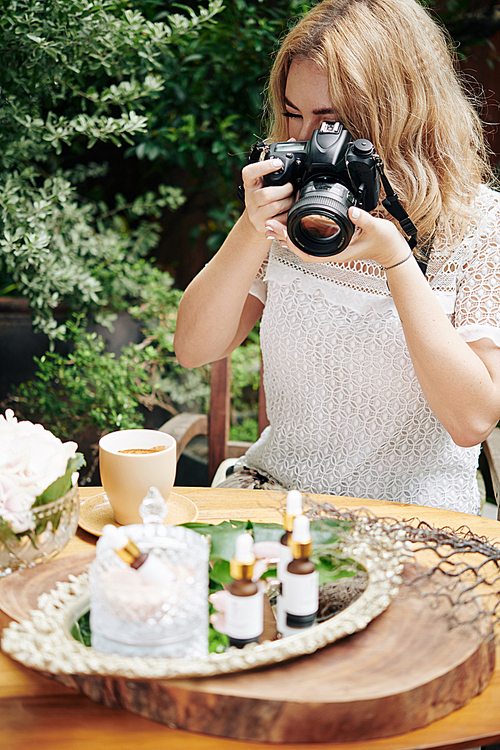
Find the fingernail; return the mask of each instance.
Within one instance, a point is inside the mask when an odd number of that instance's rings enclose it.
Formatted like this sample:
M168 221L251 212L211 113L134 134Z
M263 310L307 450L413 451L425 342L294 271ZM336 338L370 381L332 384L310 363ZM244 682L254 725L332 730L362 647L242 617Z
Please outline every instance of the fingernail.
M276 158L272 159L272 165L276 167L283 167L283 163L280 159Z
M360 209L356 207L355 207L352 209L351 216L353 219L356 219L360 217Z
M288 235L286 227L285 229L284 227L283 231L285 238L288 238Z

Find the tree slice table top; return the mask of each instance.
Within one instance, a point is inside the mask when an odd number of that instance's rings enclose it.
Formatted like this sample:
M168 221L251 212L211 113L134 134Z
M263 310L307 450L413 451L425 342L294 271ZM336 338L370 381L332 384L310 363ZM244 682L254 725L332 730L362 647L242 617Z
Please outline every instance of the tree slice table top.
M162 735L168 748L255 748L271 742L288 742L293 747L312 747L314 742L333 742L338 750L361 746L367 750L426 747L468 747L500 738L500 679L496 670L485 692L457 711L449 713L483 689L493 670L492 645L468 633L448 630L441 613L424 606L415 596L399 596L384 614L371 623L367 629L325 649L277 667L204 680L160 681L153 686L146 682L99 678L71 678L67 681L96 700L193 731L254 740L250 743L180 732L123 712L108 714L106 707L89 704L83 697L55 685L47 691L52 698L41 701L39 683L45 679L2 656L8 668L0 680L0 696L9 697L9 707L0 699L0 720L6 728L9 749L23 748L30 729L37 732L33 722L36 715L44 728L41 736L53 743L38 747L74 748L87 746L75 740L83 719L76 719L78 707L99 720L92 730L88 725L82 737L111 737L125 748L136 746L125 733L125 725L140 733L140 747L156 748ZM261 492L181 488L200 507L200 521L239 517L231 506L240 505L243 518L277 521L277 512ZM61 581L65 566L78 574L89 559L88 535L81 531L64 557L16 576L24 581L14 597L12 590L5 600L5 608L18 606L17 617L27 607L32 608L38 582L50 588L49 566L60 566L55 573ZM466 522L474 531L498 540L500 524L495 521L411 506L338 498L339 507L367 506L379 515L420 518L436 525L458 527ZM56 705L67 710L75 723L64 722L70 741L62 743L62 732L46 725ZM47 704L48 715L35 707L26 725L12 708L20 704L16 696ZM0 605L3 609L8 586L0 587ZM394 732L395 726L402 736L374 739ZM86 554L73 555L80 549ZM228 512L223 516L224 503Z

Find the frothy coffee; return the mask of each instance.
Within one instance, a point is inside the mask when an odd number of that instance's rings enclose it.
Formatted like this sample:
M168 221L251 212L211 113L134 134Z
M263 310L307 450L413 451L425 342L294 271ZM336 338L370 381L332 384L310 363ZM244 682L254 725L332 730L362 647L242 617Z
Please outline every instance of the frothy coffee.
M159 445L161 446L156 446L149 448L134 448L119 450L118 453L137 454L147 454L156 453L162 451L166 449L166 445Z

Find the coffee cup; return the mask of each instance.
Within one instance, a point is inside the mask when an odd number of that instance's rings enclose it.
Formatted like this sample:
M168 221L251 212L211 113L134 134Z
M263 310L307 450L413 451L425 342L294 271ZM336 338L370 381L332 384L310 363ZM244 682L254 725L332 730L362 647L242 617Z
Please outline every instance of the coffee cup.
M173 437L160 431L147 429L130 429L110 433L102 437L99 442L99 465L102 485L113 511L116 522L120 524L142 523L142 519L139 513L139 507L151 486L156 486L166 501L170 495L175 480L176 468L176 442Z

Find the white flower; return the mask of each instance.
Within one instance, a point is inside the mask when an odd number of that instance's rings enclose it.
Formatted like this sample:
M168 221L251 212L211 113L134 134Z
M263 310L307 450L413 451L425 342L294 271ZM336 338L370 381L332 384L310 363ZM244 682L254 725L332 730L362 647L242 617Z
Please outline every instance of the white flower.
M23 532L29 529L33 529L35 525L32 517L31 508L33 502L32 497L22 488L18 487L14 480L8 476L0 473L0 515L9 525L15 533Z
M18 422L12 410L7 410L4 416L0 415L0 517L7 521L16 533L32 528L32 519L30 509L37 497L66 472L68 460L76 455L77 444L73 442L63 443L41 425L26 421Z

